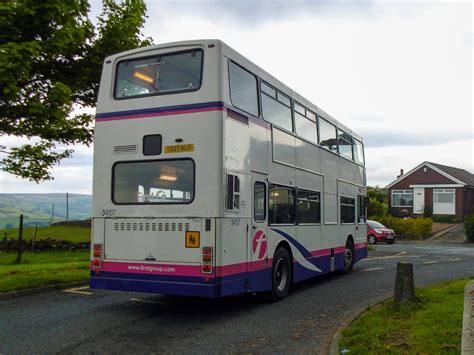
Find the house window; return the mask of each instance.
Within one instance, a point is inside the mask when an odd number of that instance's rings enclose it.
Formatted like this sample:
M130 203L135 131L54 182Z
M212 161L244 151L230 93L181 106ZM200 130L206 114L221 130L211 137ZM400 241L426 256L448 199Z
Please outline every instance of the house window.
M437 203L454 203L454 196L455 190L453 189L434 189L433 194L433 201Z
M413 207L413 190L393 190L392 193L392 207Z
M438 214L455 215L455 189L433 189L433 213Z

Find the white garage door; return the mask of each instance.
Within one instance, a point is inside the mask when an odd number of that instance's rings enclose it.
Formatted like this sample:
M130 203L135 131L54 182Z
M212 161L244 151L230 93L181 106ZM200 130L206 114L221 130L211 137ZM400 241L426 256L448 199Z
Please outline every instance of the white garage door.
M455 189L433 189L433 214L438 214L455 215Z

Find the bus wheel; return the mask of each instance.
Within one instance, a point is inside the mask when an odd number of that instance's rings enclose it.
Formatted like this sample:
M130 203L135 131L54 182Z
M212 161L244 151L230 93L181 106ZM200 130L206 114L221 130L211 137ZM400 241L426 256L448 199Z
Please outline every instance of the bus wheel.
M344 258L344 267L342 270L343 273L347 273L351 271L353 267L355 258L354 245L352 241L351 240L347 240L345 247Z
M278 248L275 254L273 259L272 274L272 289L270 292L270 296L271 300L275 301L280 301L288 295L290 289L292 269L291 271L291 260L290 256L288 252L285 248Z

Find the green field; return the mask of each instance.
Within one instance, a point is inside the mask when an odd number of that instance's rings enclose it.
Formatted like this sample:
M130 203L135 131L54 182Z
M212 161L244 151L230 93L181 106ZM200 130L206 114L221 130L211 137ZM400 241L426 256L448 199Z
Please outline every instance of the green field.
M38 227L37 233L36 240L44 240L49 238L56 240L65 240L73 242L86 242L91 240L91 228L77 227L52 226L50 227ZM0 238L4 238L6 232L6 234L8 239L18 239L18 229L9 229L7 230L0 230ZM33 239L35 231L35 227L28 227L24 229L23 238L26 240Z
M467 279L462 279L430 287L417 289L418 301L407 305L398 310L394 306L393 300L384 301L379 305L368 310L357 318L343 333L340 343L340 352L348 350L350 354L459 354L461 342L464 292L464 287L471 280Z
M51 251L38 253L36 252L25 252L23 255L23 260L22 264L15 264L16 252L0 252L0 292L12 291L22 289L34 288L63 283L79 281L86 281L89 276L89 260L90 252L87 250L80 250L76 251Z

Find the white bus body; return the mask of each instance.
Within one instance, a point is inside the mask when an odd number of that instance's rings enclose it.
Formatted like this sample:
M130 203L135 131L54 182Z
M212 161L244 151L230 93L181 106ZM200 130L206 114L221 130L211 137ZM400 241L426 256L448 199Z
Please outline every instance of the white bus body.
M207 297L217 297L248 292L271 291L275 299L286 296L290 284L336 270L351 270L353 263L367 256L365 213L366 185L362 138L219 40L198 40L172 43L137 49L111 56L105 60L98 101L95 128L93 194L93 221L90 286L95 288Z

